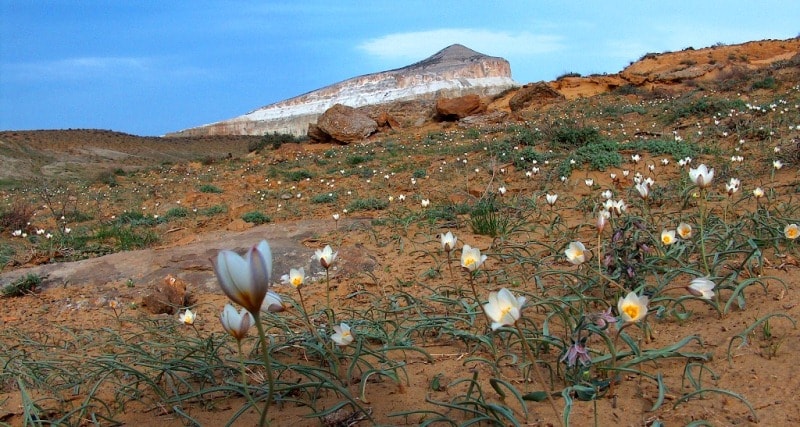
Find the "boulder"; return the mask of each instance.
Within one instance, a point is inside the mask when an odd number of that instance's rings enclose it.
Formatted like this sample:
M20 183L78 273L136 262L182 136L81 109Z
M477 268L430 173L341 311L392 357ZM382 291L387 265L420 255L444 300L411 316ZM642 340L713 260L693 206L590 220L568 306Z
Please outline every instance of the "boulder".
M339 104L335 104L321 115L318 120L316 125L316 129L313 134L309 130L309 137L314 138L319 136L318 131L328 135L331 139L344 144L361 141L377 131L378 126L377 122L364 113L354 108Z
M377 124L382 130L386 130L390 129L397 130L400 128L400 123L391 115L385 111L381 111L376 120Z
M527 108L534 104L545 103L553 101L566 99L563 95L544 82L540 82L525 85L517 91L515 95L509 100L509 107L514 112Z
M480 126L496 125L503 124L510 121L519 121L520 119L514 115L514 116L505 111L495 110L485 114L469 116L460 120L458 126L466 128Z
M186 306L188 302L187 297L187 290L186 282L169 274L165 277L162 283L156 286L154 292L147 295L143 298L142 304L147 310L153 314L168 314L173 315L181 308Z
M486 111L486 105L483 103L478 95L471 94L455 98L439 98L436 102L436 115L440 120L449 121L455 121L470 116L482 113Z
M320 129L317 125L313 123L309 123L308 126L307 135L312 142L321 143L326 143L331 142L331 136L326 133Z

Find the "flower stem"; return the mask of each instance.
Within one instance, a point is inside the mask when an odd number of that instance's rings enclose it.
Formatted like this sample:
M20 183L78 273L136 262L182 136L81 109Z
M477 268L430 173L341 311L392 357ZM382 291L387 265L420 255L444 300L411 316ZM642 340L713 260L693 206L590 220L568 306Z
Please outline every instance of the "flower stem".
M326 291L327 309L331 309L330 289L329 278L329 269L327 268L325 269L326 273Z
M552 391L548 386L537 364L530 345L525 337L518 321L514 323L521 340L527 357L531 365L531 369L543 387L547 387L546 396L559 422L559 425L563 426L563 422L561 413L558 409L552 396Z
M268 425L267 413L270 405L272 402L272 397L274 390L274 379L271 367L271 363L268 344L267 344L265 332L260 320L260 312L252 313L259 334L259 338L262 348L262 355L267 375L268 385L268 391L263 411L261 412L261 416L259 422L259 426Z
M338 359L333 350L327 346L320 335L318 331L311 322L306 309L303 296L301 291L299 287L297 288L303 313L303 315L310 333L314 336L321 347L325 349L329 354L329 359L331 363L333 369L341 379L341 377L339 374L340 369L339 368Z
M472 271L467 271L472 292L476 303L480 309L484 316L487 322L487 326L491 325L491 320L488 315L485 311L483 306L481 303L476 290L474 282L474 275Z
M297 288L301 305L303 311L303 315L306 322L307 328L308 326L310 332L320 341L320 345L322 342L317 335L316 329L313 326L308 315L305 305L303 296L301 291L299 287Z
M237 338L237 345L240 358L240 365L242 377L242 382L244 393L247 399L256 410L261 414L262 412L255 404L252 397L249 392L248 382L247 378L246 369L244 361L244 354L242 349L241 340Z
M609 346L609 350L611 353L611 377L609 381L609 396L614 397L614 386L616 379L616 375L617 353L616 349L619 338L621 333L624 328L630 325L630 323L625 323L620 327L619 327L613 341L613 344Z
M452 281L453 279L453 274L451 260L451 251L446 251L447 255L447 262L449 271L451 278Z
M699 226L700 230L700 244L701 256L707 275L711 277L711 272L708 264L706 252L705 241L705 225L707 205L707 192L703 189L701 189L702 196L701 198L700 217Z
M598 273L602 275L602 256L601 237L602 237L600 232L598 232L597 237L597 257Z

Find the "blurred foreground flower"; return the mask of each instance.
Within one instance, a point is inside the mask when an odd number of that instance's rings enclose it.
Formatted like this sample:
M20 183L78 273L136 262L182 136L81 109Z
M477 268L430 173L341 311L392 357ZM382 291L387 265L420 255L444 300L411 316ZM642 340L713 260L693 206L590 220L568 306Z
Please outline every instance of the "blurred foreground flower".
M677 228L677 234L683 239L689 239L692 235L692 226L687 223L680 223L678 227Z
M676 234L675 230L663 230L661 234L661 239L662 243L666 246L668 246L675 242L675 238Z
M649 197L649 194L650 188L648 184L644 182L641 183L637 184L636 183L635 188L638 192L641 198L645 200Z
M573 367L576 363L576 361L580 361L582 365L586 366L591 363L591 358L585 345L576 341L568 350L564 356L559 360L562 362L566 361L568 367Z
M714 175L714 168L709 169L705 164L701 164L696 168L690 168L689 173L690 178L694 184L701 188L705 188L711 185Z
M272 254L268 243L263 239L259 244L250 248L244 258L232 251L226 250L220 251L216 259L212 261L214 269L221 287L230 300L238 304L255 316L260 311L269 287L272 270Z
M602 233L608 223L608 219L610 218L610 212L604 209L600 209L602 210L598 211L596 222L596 226L598 233Z
M470 271L474 271L478 269L485 261L488 257L485 255L481 255L479 248L474 248L469 245L465 244L462 248L461 262L461 266L465 268Z
M440 238L443 250L448 253L454 250L457 242L457 237L451 233L453 232L448 231L447 233L440 235Z
M730 179L729 183L726 183L725 186L728 196L731 196L739 190L741 183L739 179L735 178L730 178Z
M688 292L695 296L708 300L714 297L714 293L715 283L709 279L704 277L700 277L692 280L687 288Z
M272 291L268 291L265 297L261 307L261 311L270 312L281 312L285 309L281 298L278 294Z
M220 318L223 328L238 341L242 340L247 334L248 330L253 323L250 313L243 309L237 313L236 309L230 304L226 304Z
M348 324L344 323L339 324L341 325L334 325L333 328L335 333L331 335L331 339L336 344L340 346L346 346L352 343L354 339L354 337Z
M792 240L797 239L800 234L800 229L797 224L793 223L792 224L788 224L784 229L784 234L786 238Z
M637 322L646 316L648 309L647 305L650 299L646 296L637 296L636 292L631 292L623 298L619 299L617 307L623 322Z
M290 285L294 287L294 288L298 288L304 284L305 277L304 268L302 267L298 269L291 268L289 274L287 274L282 276L281 279L282 283Z
M184 324L187 325L193 325L194 322L196 317L195 313L194 313L189 309L186 310L186 311L179 315L179 321Z
M585 254L586 250L585 246L579 241L576 241L569 243L568 247L565 251L565 254L569 262L575 265L579 265L585 262L586 258Z
M495 330L503 326L509 326L514 324L520 317L521 313L521 309L527 299L524 297L515 297L507 288L503 288L497 292L491 292L489 296L488 301L483 307L486 314L492 321L491 328Z
M625 211L627 207L622 199L616 201L609 199L604 202L604 208L611 213L615 213L618 217Z
M325 269L328 270L336 259L338 252L333 252L332 248L328 244L321 250L317 249L315 252L315 258L319 261L321 266Z
M611 324L616 323L617 319L611 312L612 308L609 306L607 309L599 313L590 314L589 318L596 327L603 329L607 328Z

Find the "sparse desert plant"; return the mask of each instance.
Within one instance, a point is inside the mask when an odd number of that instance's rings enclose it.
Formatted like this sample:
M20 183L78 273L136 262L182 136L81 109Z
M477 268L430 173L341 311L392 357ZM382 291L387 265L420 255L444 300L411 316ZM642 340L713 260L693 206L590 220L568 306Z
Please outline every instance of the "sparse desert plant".
M288 181L297 182L312 178L313 178L313 174L307 170L301 169L302 170L287 171L284 175Z
M35 291L36 287L41 284L42 278L38 275L29 273L21 277L2 287L0 294L5 297L19 297Z
M575 72L564 72L556 78L556 80L560 80L565 78L576 77L580 77L582 76L581 73Z
M760 80L753 82L751 88L755 90L760 89L773 89L777 87L777 83L776 79L772 76L767 76Z
M128 250L145 248L159 241L158 235L150 229L139 229L134 225L128 225L112 224L110 225L104 225L98 228L93 235L93 239L112 246L118 250Z
M32 216L35 211L35 207L29 203L24 201L21 199L17 199L12 202L10 206L0 212L0 230L8 230L12 231L17 230L23 230L27 228Z
M198 210L198 213L205 216L212 216L228 212L228 206L220 204L218 205L214 205L210 207Z
M547 133L551 142L551 146L555 149L575 149L592 142L597 142L600 138L600 134L597 128L590 126L581 126L574 122L559 120L553 124Z
M579 163L588 163L590 170L595 170L604 171L612 167L618 167L622 162L622 157L619 151L619 145L616 141L610 140L598 140L586 144L576 149L572 157Z
M258 225L266 223L271 222L271 218L261 212L257 211L252 211L246 213L242 215L242 219L246 222L251 223Z
M347 209L352 212L359 211L382 210L386 209L390 203L386 199L370 198L362 198L354 200L348 205Z
M127 225L132 227L145 226L152 226L158 223L157 219L152 216L143 214L142 212L136 211L125 211L117 217L113 222L117 225Z
M116 187L118 184L116 177L117 177L117 174L110 170L105 170L98 173L94 180L94 181L98 183L107 185L110 187Z
M223 190L218 187L214 185L209 184L205 184L199 187L199 191L203 193L223 193Z
M506 234L509 230L510 224L510 219L507 213L502 210L502 203L497 200L497 196L493 193L489 193L486 197L479 199L472 208L470 212L470 227L475 234L495 237Z
M325 193L312 196L311 201L313 203L319 204L326 203L335 203L338 199L338 193L332 192L328 192L330 193Z
M189 210L184 207L175 207L169 209L165 214L163 218L168 221L173 219L180 218L184 218L189 216Z
M277 149L286 143L299 143L307 141L308 137L297 137L291 134L274 132L272 133L266 133L258 142L250 142L248 145L248 152L260 152L264 147L268 147L272 149Z
M746 103L740 99L728 99L705 96L698 98L692 96L688 96L676 101L673 107L665 110L664 121L668 124L672 124L682 119L702 115L712 115L716 114L727 113L733 110L746 110Z
M351 166L354 166L368 162L374 157L370 155L354 154L346 157L346 163Z

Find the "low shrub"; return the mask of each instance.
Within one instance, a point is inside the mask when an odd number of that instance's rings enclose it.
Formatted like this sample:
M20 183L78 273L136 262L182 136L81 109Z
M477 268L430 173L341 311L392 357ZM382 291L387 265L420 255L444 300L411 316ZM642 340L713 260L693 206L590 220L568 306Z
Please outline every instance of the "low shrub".
M271 222L271 218L263 213L256 211L251 211L243 214L241 218L246 222L251 223L258 225Z
M223 190L213 185L209 184L203 184L199 189L200 192L205 193L223 193Z

